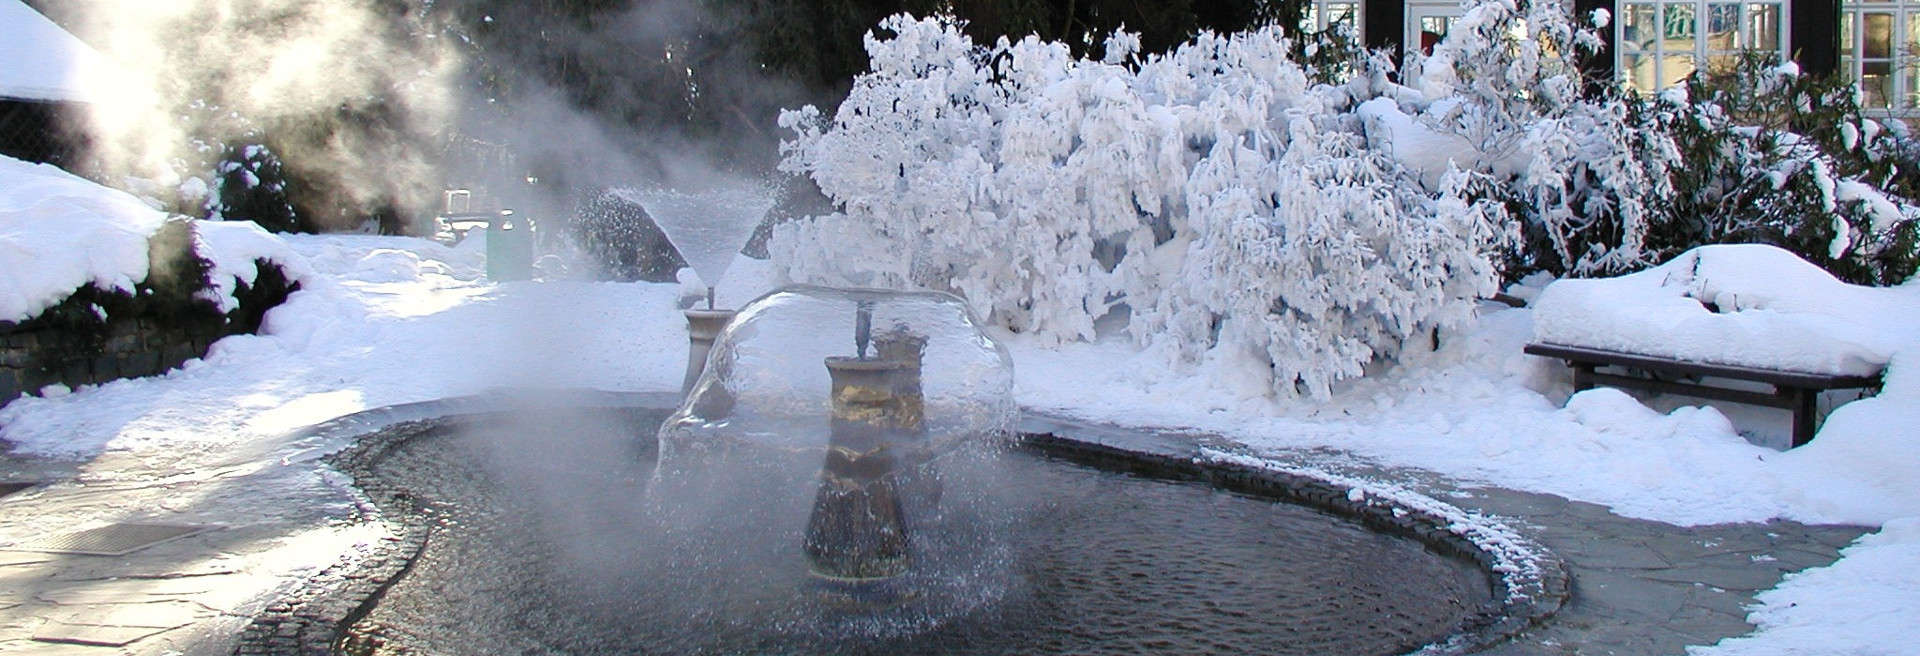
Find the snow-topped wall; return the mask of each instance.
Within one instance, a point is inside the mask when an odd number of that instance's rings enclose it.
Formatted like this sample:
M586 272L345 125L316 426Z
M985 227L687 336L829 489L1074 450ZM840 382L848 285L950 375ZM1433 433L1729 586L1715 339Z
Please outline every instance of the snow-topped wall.
M129 194L101 186L52 167L0 157L0 403L56 383L70 386L159 373L204 353L212 342L225 335L259 330L266 310L281 303L308 274L308 266L279 239L249 222L196 222L169 218Z

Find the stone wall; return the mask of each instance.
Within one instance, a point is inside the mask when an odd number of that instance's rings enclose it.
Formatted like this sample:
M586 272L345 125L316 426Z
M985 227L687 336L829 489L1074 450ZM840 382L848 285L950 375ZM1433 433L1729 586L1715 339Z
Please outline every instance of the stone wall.
M140 309L109 314L104 322L79 326L70 321L29 320L21 323L0 322L0 405L49 385L63 384L69 387L100 384L120 379L158 375L177 367L188 360L205 356L211 344L224 336L257 333L267 311L283 302L299 285L288 280L276 264L259 259L259 274L253 285L240 284L236 295L240 306L225 315L197 302L177 303L109 304ZM100 298L106 295L85 288L76 297Z
M0 322L0 404L57 382L72 387L85 384L100 384L123 378L150 376L166 372L193 358L203 357L211 343L225 334L219 321L168 324L152 318L110 319L103 339L98 341L56 328L23 329Z

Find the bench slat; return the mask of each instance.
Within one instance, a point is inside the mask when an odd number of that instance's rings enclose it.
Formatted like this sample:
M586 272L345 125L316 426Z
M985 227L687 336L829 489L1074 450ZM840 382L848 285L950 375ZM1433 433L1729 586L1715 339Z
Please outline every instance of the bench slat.
M1547 343L1529 343L1524 348L1524 353L1583 363L1623 366L1648 370L1665 371L1694 375L1741 379L1803 389L1825 389L1877 387L1882 383L1879 376L1824 374L1764 369L1743 366L1714 364Z
M1584 374L1592 384L1645 389L1649 391L1786 409L1794 409L1795 399L1790 396L1753 391L1700 385L1596 372Z

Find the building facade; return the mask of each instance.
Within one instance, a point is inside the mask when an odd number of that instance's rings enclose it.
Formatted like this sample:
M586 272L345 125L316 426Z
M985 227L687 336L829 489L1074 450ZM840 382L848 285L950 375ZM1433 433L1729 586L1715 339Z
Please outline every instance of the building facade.
M1856 83L1862 108L1870 113L1920 119L1920 0L1575 0L1575 10L1584 15L1604 9L1612 19L1601 35L1608 42L1593 66L1595 76L1641 92L1652 91L1677 83L1692 72L1729 66L1745 52L1773 53L1796 62L1805 74L1841 74ZM1409 48L1431 49L1463 11L1456 0L1318 0L1309 15L1320 27L1339 20L1352 20L1367 46L1403 53Z

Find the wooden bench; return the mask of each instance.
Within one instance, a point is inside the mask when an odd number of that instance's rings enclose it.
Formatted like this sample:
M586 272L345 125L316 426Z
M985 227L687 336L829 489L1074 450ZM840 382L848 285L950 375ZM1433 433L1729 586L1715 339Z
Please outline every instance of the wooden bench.
M1590 389L1597 384L1788 409L1793 415L1793 433L1791 446L1798 447L1811 441L1816 429L1816 399L1821 391L1835 389L1876 388L1881 387L1881 376L1821 374L1704 363L1606 350L1545 343L1531 343L1524 347L1524 353L1564 360L1573 370L1573 383L1576 392ZM1772 385L1776 390L1771 394L1762 392L1599 372L1596 368L1609 365L1647 372L1753 381Z

